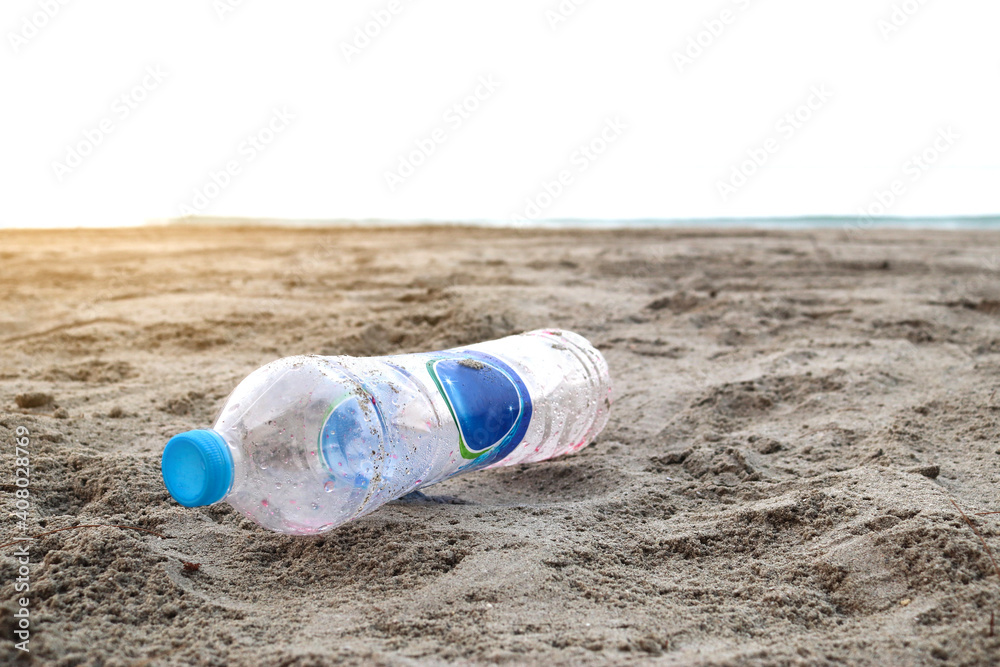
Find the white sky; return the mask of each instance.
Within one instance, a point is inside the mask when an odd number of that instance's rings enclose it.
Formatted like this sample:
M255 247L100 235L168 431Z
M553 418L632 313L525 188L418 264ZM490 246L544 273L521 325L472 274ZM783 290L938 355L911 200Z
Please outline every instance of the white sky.
M6 96L0 112L0 227L139 224L192 211L218 216L472 220L508 220L535 199L539 218L672 218L856 214L897 182L897 195L882 194L889 215L1000 214L1000 4L994 0L849 0L819 3L796 0L588 0L553 28L545 12L559 9L560 1L401 0L391 20L349 63L342 48L391 0L359 2L244 0L219 17L228 0L137 1L5 0L0 15L0 86ZM445 141L391 192L385 175L438 128ZM103 123L113 129L74 169L54 166ZM768 160L724 199L719 190L749 151ZM492 77L499 86L463 118L448 109L476 91L479 77ZM778 122L806 102L817 85L831 92L798 128ZM728 23L700 36L707 47L680 71L675 56L725 11ZM279 130L259 152L243 142L271 123ZM593 140L599 151L602 131L613 141L592 160L575 151ZM240 170L215 190L209 173L224 170L229 160ZM935 163L925 169L906 161L926 150ZM121 100L145 80L149 90L137 90L127 117ZM160 84L144 73L150 66L167 73ZM563 170L565 184L538 198ZM287 124L274 118L275 108L295 115ZM886 35L895 5L900 27ZM59 8L50 19L39 12L48 5ZM195 199L208 185L211 201ZM946 127L952 138L933 143Z

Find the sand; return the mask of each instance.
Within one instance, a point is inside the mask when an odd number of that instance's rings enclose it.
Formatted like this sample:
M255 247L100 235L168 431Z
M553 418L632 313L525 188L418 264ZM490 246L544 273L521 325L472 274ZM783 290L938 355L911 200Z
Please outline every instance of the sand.
M29 429L31 507L23 534L12 515L0 524L0 542L76 524L128 524L167 536L110 527L59 532L30 543L30 654L15 651L18 564L9 546L0 558L0 664L100 665L735 664L998 664L1000 633L989 637L991 612L1000 616L1000 574L950 499L965 511L992 550L1000 556L1000 515L973 516L1000 509L1000 234L991 232L619 230L603 232L409 228L366 230L165 227L114 231L0 232L0 492L5 510L15 512L15 429ZM223 505L189 510L171 501L160 479L159 454L171 434L208 425L232 388L250 371L275 358L302 353L371 355L438 349L547 326L569 328L589 338L608 358L616 388L610 423L595 443L563 459L457 477L428 490L466 504L396 503L321 537L295 538L269 533Z

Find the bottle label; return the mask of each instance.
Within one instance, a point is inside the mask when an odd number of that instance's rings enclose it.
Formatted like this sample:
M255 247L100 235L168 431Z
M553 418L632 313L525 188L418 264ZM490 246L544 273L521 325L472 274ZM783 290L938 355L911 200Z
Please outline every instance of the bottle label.
M532 403L525 384L513 369L499 359L478 351L467 350L460 352L436 353L426 364L426 368L445 402L458 430L459 448L462 458L468 461L460 470L479 469L503 459L521 443L527 431L532 414Z
M369 483L380 483L384 477L390 476L395 463L392 458L378 456L384 451L383 440L386 429L384 417L371 392L360 383L353 391L345 393L334 402L327 412L319 436L319 449L322 460L332 475L331 482L342 481L360 497L367 497Z

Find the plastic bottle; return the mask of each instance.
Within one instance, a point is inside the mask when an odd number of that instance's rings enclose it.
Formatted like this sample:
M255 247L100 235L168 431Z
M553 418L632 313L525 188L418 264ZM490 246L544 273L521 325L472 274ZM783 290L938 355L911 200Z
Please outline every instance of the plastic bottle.
M445 351L369 358L308 356L288 357L263 366L242 381L230 396L212 429L191 431L174 436L163 449L162 472L167 489L180 504L191 507L226 502L262 526L278 532L301 535L321 533L370 512L385 503L459 473L490 467L543 460L574 451L589 443L607 423L612 387L605 359L583 337L567 331L541 330Z

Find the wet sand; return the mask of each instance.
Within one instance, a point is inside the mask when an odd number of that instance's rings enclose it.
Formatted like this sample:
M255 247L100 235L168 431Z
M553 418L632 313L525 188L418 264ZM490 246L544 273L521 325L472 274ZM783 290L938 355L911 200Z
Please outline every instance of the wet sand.
M364 230L163 227L112 231L0 232L0 494L7 512L15 512L15 431L29 429L30 505L24 535L79 524L127 524L165 535L103 527L60 532L30 543L30 655L15 651L18 563L10 546L0 556L0 661L50 665L615 664L995 664L1000 662L1000 633L989 638L990 613L1000 614L1000 573L951 500L964 510L995 554L1000 555L1000 515L973 516L1000 509L1000 232L648 230L595 232L416 228ZM615 384L611 421L597 442L566 458L451 479L428 490L467 504L396 503L323 536L297 539L266 532L224 505L188 510L171 501L160 479L159 455L168 437L182 430L208 427L230 390L250 371L275 358L302 353L370 355L438 349L548 326L577 330L606 354ZM0 544L23 536L12 514L0 524Z

